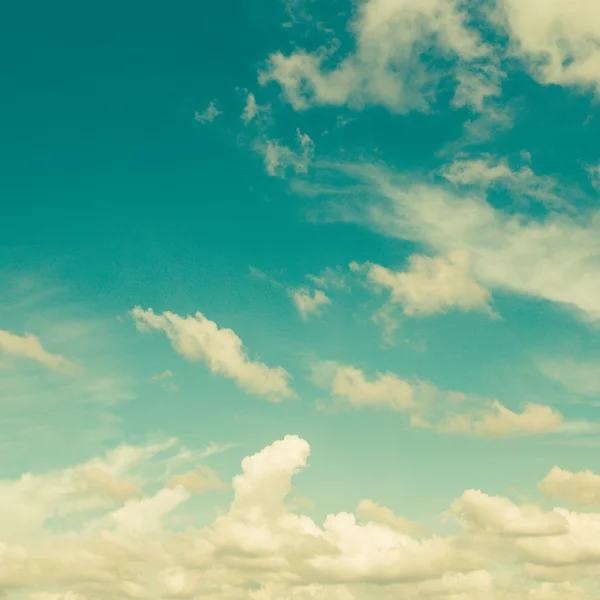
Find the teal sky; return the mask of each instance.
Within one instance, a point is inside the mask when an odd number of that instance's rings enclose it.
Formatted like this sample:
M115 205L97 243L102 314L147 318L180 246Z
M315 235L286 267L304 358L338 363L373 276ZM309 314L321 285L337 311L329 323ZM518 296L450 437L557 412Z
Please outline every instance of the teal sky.
M586 600L600 597L600 456L600 218L597 205L600 186L600 9L592 2L406 0L235 2L225 3L37 3L7 7L1 23L2 72L0 176L0 549L11 567L0 571L0 590L12 599L191 598L272 600L425 598ZM355 513L363 546L382 559L373 567L326 519ZM127 551L125 572L116 575L111 552L123 542L149 549L150 577ZM136 455L130 468L102 459L117 447ZM311 524L285 529L281 515L309 514ZM437 532L417 534L388 515L421 523ZM280 510L286 485L298 506ZM91 546L94 563L73 566ZM73 559L70 566L52 553L54 545ZM148 448L170 440L171 447L157 454ZM267 530L280 546L265 550ZM335 561L316 543L334 545Z

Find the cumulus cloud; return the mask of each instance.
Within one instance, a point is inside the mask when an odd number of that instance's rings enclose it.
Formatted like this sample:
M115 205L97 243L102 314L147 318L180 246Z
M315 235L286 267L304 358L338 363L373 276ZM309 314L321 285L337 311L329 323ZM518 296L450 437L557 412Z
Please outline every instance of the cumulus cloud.
M61 355L51 353L46 350L37 336L29 333L21 336L6 330L0 330L0 353L8 358L32 360L54 371L66 373L71 373L76 370L76 365Z
M403 272L394 271L379 265L370 263L363 265L351 264L354 271L365 271L368 282L379 288L387 289L390 293L390 303L400 305L405 316L424 316L447 312L453 309L466 311L477 310L493 314L490 306L491 296L489 291L473 280L470 274L469 255L466 250L455 250L447 257L432 257L413 255L408 260L408 268Z
M422 525L412 522L405 518L396 514L388 507L380 503L377 503L369 499L365 499L360 502L355 511L357 516L361 519L385 526L395 531L415 537L423 533L424 529Z
M305 288L300 288L296 289L290 288L288 292L293 303L303 320L307 320L310 315L319 315L324 308L332 304L331 300L324 291L318 289L312 290Z
M108 515L105 520L107 526L114 525L115 529L120 532L137 535L161 530L164 517L182 503L190 498L192 491L183 486L183 484L173 488L169 487L160 490L152 496L127 501L124 505Z
M567 0L554 0L547 2L536 0L498 0L497 23L505 29L509 36L512 53L521 59L534 77L539 81L546 84L589 87L598 91L600 83L600 7L595 0L581 0L573 4Z
M364 183L364 195L369 201L330 202L323 210L322 219L360 223L382 234L419 243L435 254L446 256L458 247L467 248L469 252L471 275L485 289L506 291L556 303L575 309L584 319L600 320L600 264L597 259L600 254L600 212L570 217L562 212L554 212L539 220L495 208L488 200L485 191L470 189L455 190L443 184L435 184L391 172L378 166L362 165L338 165L334 168Z
M411 421L413 425L429 429L433 429L444 433L496 438L510 437L516 435L532 435L558 432L563 430L564 419L561 413L546 405L531 403L525 405L520 412L512 411L497 400L485 400L479 407L473 407L474 401L470 402L471 407L463 412L450 412L431 420L418 414L413 416Z
M489 51L476 31L465 24L471 17L465 12L463 3L453 0L369 0L360 6L356 17L349 27L355 39L356 49L330 69L324 64L331 61L331 50L322 48L315 52L299 50L287 56L279 52L270 56L267 69L261 75L260 82L277 81L289 102L299 111L313 105L340 105L347 104L358 107L371 104L383 105L393 111L427 110L434 96L435 86L445 71L428 68L421 55L427 50L456 66L460 89L456 102L465 104L497 93L497 73L488 66L493 64Z
M537 486L550 498L563 500L578 506L587 507L600 507L600 476L589 470L577 473L572 473L555 465L548 474Z
M131 313L138 327L142 330L161 330L167 335L176 351L191 361L201 361L207 364L211 372L219 374L231 379L243 390L248 393L263 396L272 401L280 401L295 395L289 386L290 374L281 367L272 368L261 362L251 360L243 347L242 340L230 329L222 328L199 312L194 316L183 317L168 311L160 315L154 313L152 309L144 310L137 306Z
M317 383L328 388L335 404L339 406L348 406L354 408L383 408L403 412L409 411L414 407L415 393L413 385L391 373L380 373L372 380L367 379L362 370L348 365L341 365L333 362L316 364L313 375Z
M325 362L314 365L313 376L316 383L330 391L334 407L360 409L370 408L390 410L407 414L411 426L449 434L488 438L505 438L513 436L555 433L569 429L562 414L545 405L531 403L524 405L521 412L515 412L496 400L481 398L460 392L444 391L427 382L405 380L392 373L377 373L374 378L368 379L361 369L332 362Z
M11 538L3 520L0 527L0 588L32 600L73 600L162 597L194 598L204 596L213 600L392 600L399 597L417 600L434 597L473 600L491 597L501 600L556 599L589 600L598 584L600 514L570 512L559 508L544 510L537 504L517 504L507 498L467 489L444 513L459 525L456 535L438 535L370 500L362 500L355 513L331 512L320 523L296 512L289 498L297 474L307 467L311 449L306 440L290 434L242 460L241 472L232 479L233 501L207 525L199 524L197 511L183 508L194 492L181 482L139 479L162 452L177 450L177 442L137 447L122 447L82 465L39 476L41 484L16 497L6 490L23 487L26 478L2 482L2 518L15 524ZM122 476L136 474L141 486L134 497L114 496L114 502L85 505L91 509L74 519L62 519L59 526L49 517L30 528L34 505L49 516L65 498L62 486L49 504L49 492L60 481L64 487L82 467L98 466Z
M214 470L204 465L198 465L195 470L173 476L167 484L168 487L174 489L181 487L193 494L202 494L208 491L215 490L220 490L225 488L225 484L221 481Z
M545 513L536 504L519 506L506 498L489 496L478 490L469 490L453 503L449 512L461 525L470 530L503 536L516 537L544 537L565 535L569 530L569 524L563 515L556 511Z
M142 446L120 446L105 455L59 472L50 472L42 475L25 472L17 481L0 480L0 542L19 543L37 539L53 521L64 519L86 517L93 520L98 511L107 510L142 495L141 483L146 481L147 476L140 472L140 467L147 464L155 456L167 450L172 446L172 442Z

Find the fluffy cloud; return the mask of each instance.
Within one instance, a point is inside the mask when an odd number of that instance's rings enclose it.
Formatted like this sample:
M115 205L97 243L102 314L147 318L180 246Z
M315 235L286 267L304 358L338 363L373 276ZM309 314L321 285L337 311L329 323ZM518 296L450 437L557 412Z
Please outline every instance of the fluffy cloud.
M405 412L413 409L415 392L412 384L403 380L391 373L378 374L374 380L370 381L366 378L362 370L351 366L337 364L338 363L321 363L315 366L314 377L317 383L328 388L336 405L356 408L369 407L376 407Z
M303 319L307 320L309 316L314 314L317 315L322 311L324 307L331 305L331 300L324 291L316 289L312 291L306 288L300 288L298 289L290 289L288 292L296 308Z
M410 426L434 430L449 434L489 438L503 438L519 435L529 435L553 433L566 429L563 416L548 406L537 404L526 404L521 412L512 411L497 400L481 398L458 392L443 391L426 382L409 382L392 373L379 373L371 380L367 379L361 369L332 362L315 364L313 375L317 384L328 389L333 400L333 407L370 408L381 408L409 414Z
M176 488L181 487L191 493L196 494L201 494L207 491L224 489L225 485L218 477L214 470L201 464L195 470L173 476L167 484L169 488Z
M143 330L157 330L164 331L171 341L175 349L189 360L205 362L213 373L217 373L234 380L239 387L249 393L264 396L273 401L279 401L294 395L289 386L290 374L281 367L271 368L261 362L250 360L243 347L242 340L230 329L222 328L199 312L194 316L183 317L167 311L160 315L155 314L151 309L145 310L137 306L131 313L138 327Z
M167 443L144 446L120 446L103 457L93 459L80 465L58 472L41 475L26 473L16 481L0 480L0 542L19 542L40 537L51 522L62 519L89 517L100 511L108 509L142 495L140 484L144 479L138 468L154 456L169 449L173 443Z
M458 191L443 184L434 184L395 174L376 165L362 165L336 166L349 177L363 181L365 201L330 204L323 209L322 219L361 223L383 234L420 243L434 253L445 256L458 247L469 249L472 278L486 289L507 291L572 307L585 318L595 320L600 319L600 265L597 258L600 254L600 213L592 213L586 216L570 217L561 212L550 213L543 221L497 209L488 202L484 191L463 189Z
M470 402L471 407L463 412L456 411L443 414L433 421L418 414L413 416L411 420L413 425L446 433L452 434L469 435L477 437L501 438L517 435L533 435L557 432L561 430L564 420L562 414L545 405L530 403L524 406L522 412L516 412L509 409L497 400L486 400L474 407L475 402Z
M356 515L361 519L385 526L395 531L415 537L422 533L424 529L420 524L412 522L401 516L397 515L388 507L382 504L374 502L366 498L360 502L356 509Z
M600 506L600 475L595 474L589 470L577 473L573 473L555 466L539 484L539 488L550 498L563 500L579 506L587 507L596 506Z
M497 71L490 66L489 52L477 33L465 24L469 18L460 2L453 0L369 0L360 6L357 17L350 25L356 44L356 50L332 68L324 67L325 60L331 58L328 50L323 48L315 52L297 51L287 57L280 53L270 55L268 68L260 77L260 82L277 81L288 99L296 109L303 109L313 105L336 105L349 104L355 106L378 104L397 112L428 109L437 83L444 71L428 68L421 56L424 52L433 50L438 56L453 63L458 62L457 75L459 82L458 103L471 103L497 93Z
M512 52L522 59L532 74L542 83L591 87L597 90L600 84L600 7L595 0L580 0L575 3L564 0L553 0L546 2L535 0L499 0L496 18L509 34Z
M5 330L0 330L0 352L9 358L24 359L35 361L52 370L59 372L70 373L75 370L75 365L64 357L58 354L53 354L44 349L38 337L30 333L20 336L9 331Z
M354 270L365 270L369 282L390 292L390 303L401 305L403 313L408 316L423 316L447 312L452 309L467 310L480 310L491 314L490 302L491 296L489 292L470 277L469 268L469 253L463 250L457 250L450 253L448 257L431 257L416 255L411 256L408 261L408 269L403 272L397 272L376 264L368 264L361 266L355 264L351 265Z
M565 534L569 531L569 525L566 519L558 512L545 513L536 505L530 505L518 506L506 498L498 497L491 497L478 490L469 490L453 503L449 512L462 526L472 531L488 533L501 536L516 537L557 536Z
M3 520L0 526L0 588L12 595L38 600L102 600L112 598L185 598L204 597L214 600L392 600L399 597L417 600L434 597L470 600L492 597L500 600L555 599L592 600L600 584L597 567L600 562L600 515L574 513L558 508L545 511L535 504L519 505L507 498L489 496L479 490L466 490L445 513L460 526L456 535L437 535L370 500L362 500L355 514L343 512L328 514L321 524L295 511L287 499L293 487L293 477L306 467L311 449L305 440L291 434L243 460L240 474L232 480L234 497L228 510L222 511L209 526L198 526L196 511L181 511L191 492L182 485L161 485L160 480L144 481L134 497L87 505L94 508L73 521L63 519L58 527L50 518L25 531L18 525L27 523L34 502L49 515L64 499L65 486L49 504L47 494L32 493L17 497L5 491L22 486L24 479L3 482L2 515L9 521L21 513L23 519L13 527L18 536L12 539ZM119 448L107 455L59 472L39 476L38 492L71 482L73 473L98 465L120 475L146 472L161 453L178 449L175 440L162 445Z

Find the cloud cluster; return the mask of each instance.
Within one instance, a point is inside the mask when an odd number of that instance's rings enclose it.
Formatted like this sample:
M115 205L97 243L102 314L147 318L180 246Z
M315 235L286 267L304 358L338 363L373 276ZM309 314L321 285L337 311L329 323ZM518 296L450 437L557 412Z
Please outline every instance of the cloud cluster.
M433 99L435 87L444 72L428 67L422 55L430 54L456 65L459 88L458 93L459 103L483 102L484 98L497 93L498 77L487 47L482 41L478 32L466 25L469 17L462 3L455 0L369 0L360 6L356 17L349 26L355 41L355 50L331 68L324 66L331 57L331 49L322 48L314 52L300 50L286 56L279 52L270 56L267 70L261 74L260 82L277 81L289 101L298 111L313 105L351 105L357 107L373 104L382 105L395 112L428 109Z
M587 320L600 320L600 213L594 212L574 218L557 211L540 220L498 209L489 202L485 190L463 189L457 190L450 186L396 173L376 165L361 164L357 165L336 165L337 169L354 179L359 179L366 187L366 200L331 203L323 209L323 219L360 223L382 234L419 243L434 255L447 256L457 248L468 249L471 278L485 289L503 291L545 300L570 307Z
M470 274L469 253L464 250L454 250L446 257L431 257L416 255L409 257L406 272L395 271L373 263L362 265L354 263L350 267L355 271L364 271L368 282L375 287L389 291L390 296L389 305L400 305L405 316L424 316L447 312L453 309L466 311L477 310L493 314L490 306L491 296L489 291L473 280Z
M600 6L593 0L581 0L573 4L567 0L555 0L544 2L537 0L498 0L495 18L509 35L511 53L520 58L534 77L544 84L590 87L598 92L600 85Z
M214 600L390 600L398 597L420 600L437 597L478 600L484 597L500 600L563 599L591 600L599 592L600 514L574 512L558 507L546 511L535 503L521 504L474 489L465 491L440 517L454 521L454 534L441 534L406 519L384 505L365 498L353 512L328 513L321 524L297 512L288 501L295 475L307 466L311 448L305 440L291 434L243 460L240 474L232 479L233 501L209 525L200 524L195 510L185 509L193 491L204 492L206 488L190 490L185 475L161 485L159 477L167 475L157 459L163 452L176 450L177 442L137 447L126 446L76 467L44 475L27 474L15 481L2 480L2 520L0 524L0 588L12 597L64 600L202 598ZM107 483L85 487L77 477L91 469L104 472ZM140 476L143 471L153 473L151 480ZM185 468L184 464L169 464L171 468Z
M367 378L361 369L332 362L318 363L314 368L314 376L316 383L329 390L333 403L333 407L359 409L383 409L408 414L410 426L457 435L464 435L483 438L506 438L511 436L556 433L566 428L563 415L549 406L531 403L524 406L521 412L511 410L498 401L482 398L459 392L444 391L427 382L405 380L392 373L377 373L374 378Z
M160 315L154 313L152 309L145 310L137 306L131 312L138 328L144 331L156 330L162 331L167 335L176 351L191 361L205 362L211 371L233 380L242 389L248 393L263 396L272 401L278 401L295 396L289 385L290 375L283 367L269 367L262 362L250 360L243 346L242 340L230 329L222 328L199 312L194 316L183 317L168 311Z
M368 0L360 5L348 28L352 35L354 48L330 66L338 50L336 46L322 47L314 51L297 50L287 56L278 51L269 57L267 67L258 78L262 84L275 80L281 87L288 101L299 111L317 105L348 105L358 108L368 105L381 105L394 112L425 111L434 103L439 82L449 75L454 81L455 94L452 104L456 107L469 107L476 112L496 114L495 99L500 96L507 63L512 59L541 83L591 88L598 92L600 85L600 10L595 0L581 0L574 5L568 0L496 0L475 5L457 0ZM508 39L507 44L486 42L491 30Z

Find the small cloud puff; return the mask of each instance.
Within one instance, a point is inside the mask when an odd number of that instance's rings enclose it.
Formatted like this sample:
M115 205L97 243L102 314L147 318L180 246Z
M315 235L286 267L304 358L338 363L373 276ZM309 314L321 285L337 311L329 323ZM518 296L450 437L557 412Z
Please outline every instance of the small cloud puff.
M216 100L211 100L208 106L202 113L196 112L194 118L198 121L203 124L212 122L220 115L224 113L216 107Z
M274 402L295 396L289 385L290 375L283 367L269 367L262 362L250 360L243 346L242 340L230 329L222 328L199 312L192 316L182 317L174 313L167 311L160 315L154 313L152 309L144 310L137 306L130 312L139 330L148 332L152 330L162 331L167 335L176 351L191 361L205 363L211 371L233 380L243 390L248 393L263 396Z
M299 289L289 288L288 293L303 320L307 320L312 315L317 315L321 314L324 308L332 304L331 300L324 291L318 289L312 290L305 288L297 288Z

